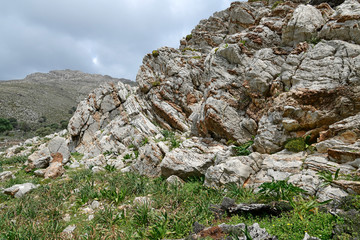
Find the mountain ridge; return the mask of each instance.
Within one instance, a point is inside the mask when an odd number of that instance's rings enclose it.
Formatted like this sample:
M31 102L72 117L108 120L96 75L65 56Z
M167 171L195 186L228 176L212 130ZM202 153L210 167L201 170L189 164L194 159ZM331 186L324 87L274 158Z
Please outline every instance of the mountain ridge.
M15 118L19 121L24 121L32 124L37 123L42 116L45 116L49 123L57 123L61 120L68 120L71 116L70 110L76 107L77 103L86 97L92 89L98 87L101 83L122 81L128 84L136 84L133 80L113 78L109 76L97 74L88 74L80 71L68 70L54 70L47 73L32 73L28 75L23 79L0 81L0 95L2 96L0 100L0 117L5 118Z

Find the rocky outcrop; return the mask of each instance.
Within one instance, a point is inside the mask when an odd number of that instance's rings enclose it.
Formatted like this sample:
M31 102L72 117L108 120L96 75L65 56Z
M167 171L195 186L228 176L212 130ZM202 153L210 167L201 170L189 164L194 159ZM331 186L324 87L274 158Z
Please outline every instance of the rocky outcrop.
M27 166L25 170L28 172L32 170L40 168L36 175L40 176L44 176L46 178L55 178L62 175L65 172L64 165L69 162L70 158L70 152L68 146L68 142L64 137L56 136L50 140L48 144L44 144L40 145L38 150L33 153L28 157Z
M19 198L23 197L25 194L38 187L38 186L35 185L31 183L26 183L22 184L17 184L3 190L3 193L14 197Z
M207 20L202 20L187 37L181 40L179 49L163 47L145 56L137 76L138 87L131 87L121 83L104 85L92 92L87 99L80 103L68 126L71 142L71 150L83 153L85 157L79 162L89 166L115 165L124 172L135 171L145 175L167 177L175 175L184 179L189 177L204 176L206 186L218 188L225 184L232 183L246 187L257 187L263 182L275 180L288 180L323 200L344 196L357 190L357 184L346 182L326 184L318 173L324 171L334 175L339 170L342 175L351 178L359 168L357 150L360 145L358 120L360 111L360 58L358 14L359 3L353 0L326 3L306 5L306 1L278 2L267 5L263 2L235 2L227 9L216 13ZM292 139L298 139L302 144L298 154L283 149ZM246 151L240 147L244 144L248 144ZM235 156L244 153L249 156Z

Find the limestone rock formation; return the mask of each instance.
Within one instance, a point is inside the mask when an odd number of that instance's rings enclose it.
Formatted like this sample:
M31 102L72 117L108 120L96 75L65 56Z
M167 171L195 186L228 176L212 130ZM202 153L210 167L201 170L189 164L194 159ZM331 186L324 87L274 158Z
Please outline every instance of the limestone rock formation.
M338 170L347 177L355 176L359 168L360 129L358 124L360 109L360 86L359 3L355 0L326 2L306 6L306 1L278 2L267 5L263 2L235 2L227 9L216 13L208 19L201 21L187 37L181 40L179 49L163 47L145 56L136 79L139 87L132 87L121 83L104 85L94 90L87 99L80 103L68 126L70 137L70 150L82 153L84 157L80 162L89 167L112 165L127 171L136 171L144 175L168 177L174 175L184 179L193 176L204 176L206 186L219 187L228 183L234 183L240 186L256 187L266 181L286 179L324 200L347 195L351 191L358 191L358 183L339 181L325 186L318 172L327 171L333 174ZM297 154L283 149L293 139L302 139ZM241 154L249 156L235 156Z

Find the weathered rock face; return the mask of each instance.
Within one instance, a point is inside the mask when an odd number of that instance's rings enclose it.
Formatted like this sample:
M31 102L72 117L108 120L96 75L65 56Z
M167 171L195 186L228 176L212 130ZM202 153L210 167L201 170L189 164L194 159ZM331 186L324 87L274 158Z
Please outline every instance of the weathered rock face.
M325 21L320 11L314 7L310 5L299 5L295 10L292 16L287 25L283 30L282 37L283 43L288 44L286 45L294 46L298 43L303 41L308 40L317 36L317 29L321 27L325 22Z
M70 152L68 146L68 142L64 137L56 136L50 140L48 144L44 144L39 147L40 149L29 156L27 164L26 171L32 171L30 170L41 168L35 174L39 176L43 176L46 178L55 178L61 176L65 171L63 165L69 162Z
M81 102L68 127L71 138L71 150L86 154L81 162L88 166L98 166L113 165L126 171L134 171L151 176L177 176L183 178L194 176L205 176L205 185L219 188L222 184L233 183L243 186L257 186L266 181L287 179L323 199L341 196L358 189L357 184L342 182L324 187L323 182L317 173L325 170L335 173L338 168L344 174L353 174L359 167L359 155L356 151L360 146L359 116L360 112L360 77L359 14L360 4L354 0L345 0L326 3L306 5L306 1L296 1L281 3L270 1L270 5L258 1L249 3L235 2L227 9L216 13L207 20L202 20L188 36L180 41L180 49L163 47L145 56L137 76L138 87L131 87L122 83L105 85L93 91L87 99ZM293 153L283 150L285 145L291 138L306 138L306 147L311 144L318 150ZM251 141L255 142L249 149L250 156L235 156L231 143L240 145Z

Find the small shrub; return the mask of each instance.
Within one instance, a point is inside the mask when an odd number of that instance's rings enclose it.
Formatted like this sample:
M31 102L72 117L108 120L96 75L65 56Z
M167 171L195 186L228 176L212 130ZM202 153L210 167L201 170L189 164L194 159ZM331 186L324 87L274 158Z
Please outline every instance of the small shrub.
M186 41L190 41L192 38L192 34L188 34L186 37Z
M321 186L323 187L326 186L330 185L334 180L338 180L339 176L340 169L337 169L337 170L334 175L333 175L331 171L326 170L318 172L317 174L321 180L322 179L324 181Z
M13 129L13 127L11 123L8 119L0 118L0 132L8 131Z
M21 151L25 150L25 147L21 146L22 147L17 147L14 152L16 154L20 153Z
M153 50L152 53L153 58L154 57L158 57L159 55L159 51L157 50Z
M249 149L248 148L255 142L253 141L249 141L239 146L237 146L233 147L233 151L234 150L236 155L239 156L245 156L250 154L251 153Z
M108 150L102 153L104 154L102 155L107 156L113 154L113 152Z
M101 198L106 199L113 203L117 205L121 203L125 198L127 194L127 190L125 189L120 189L120 190L113 186L109 188L111 189L104 189L100 190L100 192Z
M178 148L180 146L180 142L174 137L175 138L171 138L170 143L171 143L170 147L170 151L171 150L175 148Z
M260 189L259 193L261 193L263 198L268 199L277 200L275 201L282 200L291 200L293 197L298 195L302 193L306 193L306 191L290 183L289 184L287 180L283 180L275 181L270 182L266 182L260 185Z
M275 9L278 5L283 3L283 1L279 0L281 1L277 1L272 5L271 9Z
M132 154L126 154L123 159L126 160L131 159L132 158Z
M109 172L113 172L116 171L116 167L114 165L110 165L108 164L103 168Z
M142 205L138 205L135 211L133 218L134 223L139 226L148 226L148 225L150 222L152 217L152 213L151 209L148 204L140 204Z
M148 234L148 238L151 239L163 239L170 233L167 228L168 220L168 216L166 212L160 216L156 216L156 222L152 227L151 225L150 230Z
M317 44L321 41L321 39L317 37L312 37L311 39L307 40L308 43L316 45Z
M141 145L143 146L149 143L149 140L146 136L142 141Z
M305 151L307 147L307 145L304 139L302 138L297 138L293 139L288 140L285 145L285 149L286 149L292 152L298 152Z
M161 84L161 82L159 81L153 81L155 82L151 82L151 83L153 87L160 86Z
M48 127L42 127L38 129L35 132L36 135L42 137L44 137L52 133L53 133L54 130L52 128Z

